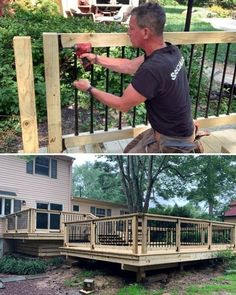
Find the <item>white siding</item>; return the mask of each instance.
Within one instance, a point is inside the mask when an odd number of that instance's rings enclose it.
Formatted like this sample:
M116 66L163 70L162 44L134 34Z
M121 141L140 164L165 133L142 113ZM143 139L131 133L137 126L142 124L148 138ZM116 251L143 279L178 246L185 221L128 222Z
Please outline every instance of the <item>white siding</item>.
M36 174L26 174L26 160L24 157L17 155L0 155L0 190L13 192L17 195L15 198L26 201L26 205L21 207L23 209L32 208L36 208L36 201L42 202L63 204L63 211L69 211L71 206L70 200L71 192L71 169L72 161L65 160L65 156L62 157L58 156L52 158L57 159L57 180L50 177ZM2 226L0 220L0 235L2 231Z

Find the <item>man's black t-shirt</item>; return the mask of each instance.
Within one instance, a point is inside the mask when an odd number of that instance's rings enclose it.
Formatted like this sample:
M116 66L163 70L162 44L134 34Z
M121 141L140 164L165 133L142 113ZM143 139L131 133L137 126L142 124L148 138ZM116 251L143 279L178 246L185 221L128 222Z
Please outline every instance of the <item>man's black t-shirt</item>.
M184 60L179 50L176 46L166 43L167 46L161 49L155 51L149 56L145 57L145 61L138 69L133 78L131 83L135 90L147 98L145 103L148 114L149 121L153 129L164 135L171 136L180 136L187 137L192 135L193 131L193 123L191 111L191 102L189 94L189 89L184 64Z

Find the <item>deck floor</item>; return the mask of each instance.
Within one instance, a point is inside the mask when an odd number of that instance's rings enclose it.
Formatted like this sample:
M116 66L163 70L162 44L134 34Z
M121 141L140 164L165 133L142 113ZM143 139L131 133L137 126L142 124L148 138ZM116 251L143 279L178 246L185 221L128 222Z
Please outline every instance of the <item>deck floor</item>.
M213 131L210 132L210 136L203 137L201 140L204 146L205 153L236 153L236 129L228 129ZM65 153L112 153L116 154L118 153L122 153L127 144L133 139L131 138L126 139L108 142L87 145L74 148L68 148Z

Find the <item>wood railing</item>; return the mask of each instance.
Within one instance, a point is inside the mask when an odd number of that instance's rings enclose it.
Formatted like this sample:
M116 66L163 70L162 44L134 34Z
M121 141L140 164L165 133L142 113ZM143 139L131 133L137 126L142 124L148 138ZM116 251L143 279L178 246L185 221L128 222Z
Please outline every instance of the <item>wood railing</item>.
M228 90L227 98L223 100L223 92L227 65L230 57L234 56L236 37L236 32L169 32L165 34L165 40L180 46L187 45L189 54L187 62L188 79L196 82L195 83L192 90L196 90L193 99L193 106L192 110L195 118L200 119L200 127L207 127L235 122L235 111L232 104L235 93L235 87L236 65L235 61L231 62L234 69ZM131 45L127 34L123 33L88 33L84 34L74 33L43 33L46 91L48 134L48 152L53 153L59 152L68 147L73 147L92 143L96 143L134 137L146 127L147 120L144 118L144 125L138 126L135 121L135 108L133 112L133 117L131 126L122 126L122 115L120 112L117 124L118 128L113 128L108 131L108 107L105 108L105 123L104 130L94 130L94 126L98 125L94 120L93 110L94 102L93 98L90 99L90 120L88 132L78 134L78 125L75 129L74 135L69 134L62 136L60 80L60 68L59 59L60 51L66 48L73 48L76 43L90 42L95 50L102 48L118 47L122 49L122 57L125 48ZM24 152L39 152L38 140L37 123L35 103L35 98L31 43L30 37L14 37L14 44L19 101ZM221 81L219 84L219 96L217 102L212 99L213 80L218 53L219 45L226 44L224 59L221 63L224 68ZM209 79L205 90L203 89L206 97L202 99L201 89L203 88L203 76L205 71L210 68ZM214 56L212 61L207 60L206 54L207 46L214 46L213 51L209 55ZM197 68L193 64L194 59L199 67L197 75L193 75L192 69ZM109 84L108 74L104 74L106 88L105 90L109 88ZM78 109L75 107L75 124L78 124ZM199 50L194 46L200 45L203 52L199 54ZM75 106L78 105L78 97L75 92ZM215 108L210 110L213 102ZM78 63L75 59L75 69ZM94 78L91 72L92 83ZM110 54L108 49L107 54Z
M146 214L129 214L124 216L110 217L74 222L65 222L64 243L65 247L75 247L97 251L108 251L112 249L123 250L129 250L134 254L145 254L155 251L159 252L169 250L180 252L186 249L202 249L207 250L235 248L236 242L236 224L206 220Z
M64 233L64 222L78 221L96 218L93 214L84 214L71 212L57 211L52 210L36 209L31 208L11 214L6 216L6 222L5 233L28 233L45 232L43 233L55 232Z

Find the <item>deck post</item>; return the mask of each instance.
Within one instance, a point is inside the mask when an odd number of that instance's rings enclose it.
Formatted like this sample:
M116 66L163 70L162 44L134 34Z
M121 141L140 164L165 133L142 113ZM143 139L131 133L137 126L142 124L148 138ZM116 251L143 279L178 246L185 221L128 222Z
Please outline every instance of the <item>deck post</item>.
M138 252L138 215L136 214L137 215L133 216L132 221L132 242L133 240L132 250L133 254L137 254Z
M64 246L67 247L69 242L69 233L68 226L70 226L65 224L64 231Z
M58 33L43 33L43 42L44 56L45 72L46 94L47 109L48 123L48 153L60 153L62 150L62 138L61 115L61 106L60 83L59 55L59 48Z
M65 220L65 214L62 212L60 212L60 232L63 233L64 233L65 227L65 222L64 224Z
M90 246L91 250L94 250L95 248L95 225L94 221L91 221L90 226L91 224L91 235Z
M181 220L179 219L177 219L176 226L176 251L179 252L180 252L181 242Z
M236 248L236 225L234 225L231 231L231 243L233 244L233 248Z
M136 274L136 282L138 283L143 282L146 277L146 274L144 270L140 267L138 267Z
M36 230L36 222L37 214L35 209L31 209L31 233L34 233Z
M15 214L15 232L17 232L17 214Z
M212 222L209 222L208 227L208 249L211 250L212 244Z
M147 252L147 217L144 213L142 217L142 254L146 254Z
M28 36L22 36L18 37L14 37L13 41L15 60L16 71L18 91L19 103L20 114L22 134L23 145L23 149L25 153L37 153L39 150L38 136L37 121L36 111L35 96L34 81L33 72L32 51L31 46L31 38Z

